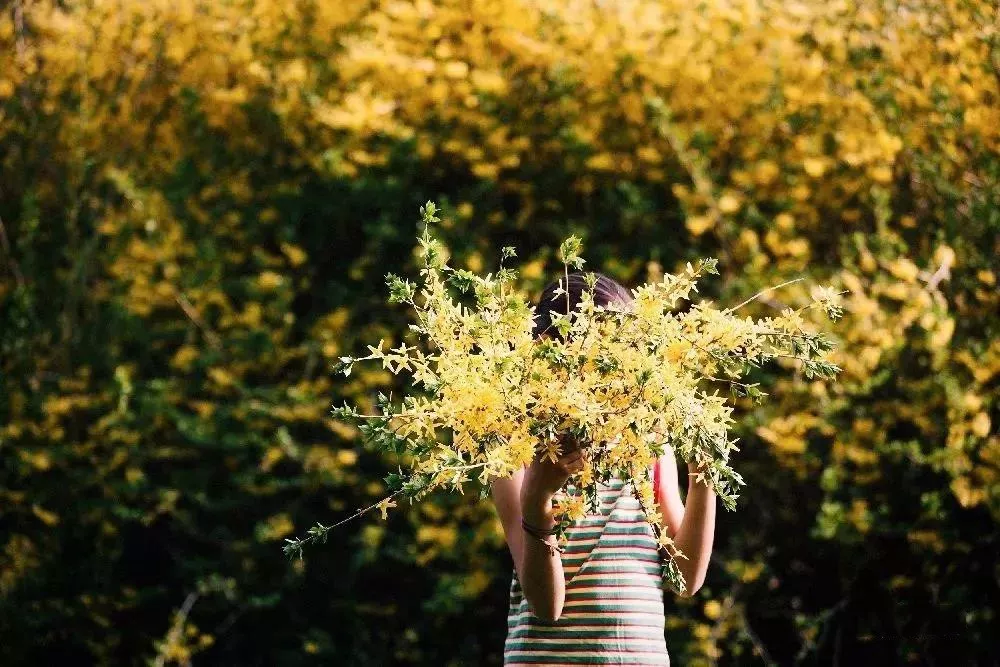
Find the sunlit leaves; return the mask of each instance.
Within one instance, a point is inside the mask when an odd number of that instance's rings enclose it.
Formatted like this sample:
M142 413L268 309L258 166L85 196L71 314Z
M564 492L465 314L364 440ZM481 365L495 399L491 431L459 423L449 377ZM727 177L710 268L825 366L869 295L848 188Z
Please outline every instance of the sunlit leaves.
M340 441L359 437L347 411L325 414L332 394L365 404L396 370L429 396L446 391L452 378L394 334L450 341L448 354L480 354L491 325L506 330L528 317L512 287L498 298L499 319L463 329L450 311L397 332L372 324L371 289L348 290L328 301L328 287L378 285L388 267L400 276L398 303L426 298L409 290L410 214L392 214L400 186L438 189L455 204L423 211L451 239L473 238L480 257L514 258L492 246L586 230L588 261L637 282L648 259L686 281L684 261L715 253L724 278L711 285L738 298L799 273L845 295L841 306L804 283L761 295L746 310L772 316L764 347L733 330L707 352L676 338L660 347L664 362L714 367L712 384L738 401L757 400L753 433L741 447L764 445L781 469L759 468L760 515L779 516L786 504L835 540L840 562L879 566L860 550L897 537L900 524L924 524L907 534L914 599L933 599L933 587L968 590L951 609L909 606L879 631L927 640L911 619L946 613L973 638L991 609L974 549L996 538L982 527L1000 515L995 378L1000 370L996 257L999 123L994 2L841 3L635 1L591 3L490 0L374 3L357 0L193 3L168 0L66 3L35 0L0 15L0 139L5 147L2 213L11 251L0 251L0 302L10 305L0 331L5 388L0 436L12 452L2 588L17 595L36 578L65 616L21 615L66 637L89 635L67 617L97 621L139 603L103 594L106 582L79 578L73 595L46 584L62 572L127 571L115 557L123 524L176 528L209 545L224 526L235 531L225 553L188 548L157 581L176 591L235 554L248 585L266 584L273 543L254 546L254 531L229 514L186 516L186 504L216 493L196 476L203 470L227 469L224 503L273 515L276 487L357 505L384 491L372 462L346 473L354 448L332 455L321 431ZM826 334L838 347L787 345L783 353L817 353L815 362L768 356L787 334L841 310L848 317ZM823 550L781 540L808 532L786 516L761 538L824 569ZM328 221L363 231L377 208L379 243L330 245L314 232ZM492 298L468 273L438 276L461 304ZM697 291L678 284L666 309L662 293L639 300L649 316L678 312ZM607 353L590 358L593 372L610 382L641 370ZM587 365L577 353L552 347L536 361L568 373ZM782 586L762 593L792 617L793 572L774 572ZM450 433L408 432L402 423L398 435L428 456ZM537 288L558 245L516 267ZM417 264L446 265L448 248L437 242L416 248ZM84 659L108 662L120 635L109 630ZM356 336L394 341L355 364ZM509 444L514 460L535 446L535 436L520 432ZM156 617L158 593L139 587L144 617ZM832 626L812 618L800 638L833 636ZM383 264L392 234L402 241L402 262ZM496 406L496 391L479 383L469 399ZM743 529L726 547L757 549L756 536ZM367 530L360 558L374 559L379 541ZM81 504L67 474L96 491ZM497 355L497 374L510 374L518 357ZM92 549L74 549L68 536L87 532ZM831 470L820 499L812 497L820 470ZM386 439L386 465L394 467L398 440ZM843 369L836 384L821 381L834 365ZM462 566L485 569L491 551ZM346 507L309 504L323 515ZM716 323L691 321L697 336ZM503 266L495 278L513 281L513 270ZM858 553L848 549L869 528Z
M410 459L411 474L393 473L387 480L394 494L372 506L385 514L395 494L415 500L438 487L462 492L472 473L483 486L530 463L539 452L554 461L567 437L582 443L589 460L577 483L582 493L559 500L556 519L563 530L595 503L597 483L619 475L639 486L644 510L656 534L663 536L647 473L669 443L684 459L700 465L698 480L712 487L727 508L734 511L743 479L730 465L729 456L738 449L728 434L732 421L725 396L703 390L700 385L716 381L731 384L732 395L760 402L765 395L756 385L732 380L775 358L799 359L807 376L832 377L838 368L820 357L832 348L832 341L808 329L797 311L786 311L780 320L743 318L703 300L681 315L672 313L678 299L690 300L702 275L718 273L714 257L686 264L683 272L635 289L635 303L610 309L596 306L590 290L570 312L549 314L556 336L533 339L533 309L518 291L503 291L503 278L453 268L440 258L426 263L417 286L391 274L386 279L391 301L411 304L424 345L411 347L405 343L389 350L369 345L370 356L340 360L344 364L377 359L393 374L409 372L425 391L405 397L398 408L380 391L375 401L378 414L361 415L345 406L332 413L357 425L364 441L379 451ZM583 266L581 239L571 236L558 248L566 277L570 265ZM429 230L437 208L430 202L421 209L424 226L418 242L429 253L443 250ZM289 541L286 551L299 556L303 545L327 534L322 529L301 541ZM448 288L459 294L475 291L474 307L458 306ZM592 291L596 276L588 274L585 281ZM724 379L713 375L716 365L724 371ZM644 437L652 432L663 434L658 440ZM516 253L504 248L502 260ZM566 297L561 286L554 298ZM684 557L674 548L671 557Z

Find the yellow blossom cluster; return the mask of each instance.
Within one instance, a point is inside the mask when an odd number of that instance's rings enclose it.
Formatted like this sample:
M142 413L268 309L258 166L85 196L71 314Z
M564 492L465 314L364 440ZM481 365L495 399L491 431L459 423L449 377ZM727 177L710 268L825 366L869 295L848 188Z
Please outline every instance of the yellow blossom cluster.
M286 484L328 500L308 506L338 513L383 498L382 472L355 449L359 428L328 416L330 393L368 408L398 373L429 382L431 371L411 345L335 384L320 369L365 341L400 342L395 310L372 304L365 289L389 266L409 266L411 202L448 198L441 225L458 265L479 275L502 241L525 249L519 277L537 294L558 243L569 232L585 235L594 265L625 283L655 282L700 256L719 257L718 301L728 302L800 274L849 292L829 360L844 370L835 384L806 377L780 356L763 376L771 399L740 421L742 446L761 457L741 459L764 513L782 518L759 532L742 522L729 537L733 550L807 552L811 572L826 568L825 548L802 548L802 535L834 541L840 562L868 563L872 545L906 532L909 559L881 580L898 601L900 635L920 636L905 620L924 617L935 586L966 590L951 620L987 638L993 611L979 550L1000 522L1000 361L998 265L1000 230L1000 91L995 0L390 0L13 0L0 14L0 380L0 444L13 452L1 496L8 507L0 590L14 595L67 569L88 573L129 561L114 546L134 520L146 530L181 521L203 486L199 478L161 474L185 461L234 472L231 503L255 508L234 549L266 582L273 541L286 536L268 489ZM109 595L103 581L80 579L78 598L44 585L52 603L71 610L50 620L66 636L85 636L91 620L113 629L112 608L149 610L150 595ZM792 576L754 559L781 587L744 590L750 609L765 596L794 619L804 651L826 634L825 616L801 626ZM491 571L493 553L443 531L426 535L427 573L449 557L471 572ZM747 305L746 311L797 324L795 308L820 295L801 283ZM521 433L472 469L441 475L442 484L526 457L539 440ZM465 503L472 523L503 538L488 503ZM110 661L122 637L112 632L88 645L92 662ZM104 502L82 505L73 483L86 470ZM383 527L367 526L360 559L376 560ZM187 527L208 536L228 517L220 508ZM677 339L662 350L666 361L682 364L691 350ZM166 573L187 582L191 562L208 569L217 560L199 556ZM726 636L737 649L751 636L749 622ZM87 529L92 550L73 549L69 535ZM496 395L481 383L476 396L496 415ZM390 536L406 541L400 516ZM462 526L450 511L441 526ZM350 229L360 243L338 243Z
M631 308L595 305L592 289L597 275L586 273L589 288L573 309L563 282L552 298L567 298L566 312L551 313L550 336L534 337L535 309L512 285L517 273L502 265L516 250L504 247L499 272L485 277L448 265L442 244L430 233L431 224L441 221L430 201L421 210L423 217L421 286L388 273L389 302L410 304L418 320L409 326L421 343L385 349L383 340L364 357L342 357L338 368L348 376L357 361L377 360L393 374L407 373L418 390L405 396L398 407L381 395L378 415L362 415L348 405L333 414L358 424L365 439L383 450L411 456L412 474L392 479L397 491L413 499L441 486L461 491L474 472L484 488L539 458L558 459L568 438L580 443L585 455L583 469L571 478L577 491L563 497L555 509L562 530L599 507L598 483L617 478L630 481L660 544L667 550L674 542L663 532L649 472L668 445L685 461L695 462L727 508L734 511L742 478L728 463L736 441L730 438L732 408L717 387L724 386L740 397L763 398L758 385L740 381L753 370L776 358L797 360L808 376L831 377L840 369L826 359L833 343L808 327L799 310L786 309L779 317L756 319L735 313L752 298L733 308L718 309L709 301L692 302L699 278L717 272L712 258L634 289ZM582 267L579 238L569 237L559 249L567 279L569 266ZM821 307L835 319L839 314L839 294L824 287L807 307ZM671 552L670 575L679 578L676 549ZM289 552L301 552L301 540L287 540ZM392 495L376 504L385 517ZM687 311L678 311L680 301L692 301Z
M19 96L34 78L42 80L40 109L51 114L67 96L73 96L80 112L61 128L63 144L83 152L104 151L110 133L123 160L141 156L150 173L170 169L185 151L185 116L196 99L209 127L225 131L225 141L253 155L267 146L254 135L251 109L262 104L298 151L275 159L351 178L388 161L394 141L410 141L421 159L453 165L520 195L532 210L542 198L529 174L557 163L572 173L576 190L587 195L603 180L625 177L663 183L683 205L692 234L729 229L748 216L782 217L769 242L785 260L801 265L814 253L807 239L791 237L832 217L852 226L891 187L905 147L938 150L952 158L942 177L959 180L962 161L977 149L964 138L975 134L987 149L1000 146L999 86L991 62L990 44L998 35L990 2L838 0L833 2L630 0L608 3L567 0L396 0L384 3L267 0L253 3L174 0L57 2L39 0L20 27L0 18L0 43L17 46L1 57L0 100Z

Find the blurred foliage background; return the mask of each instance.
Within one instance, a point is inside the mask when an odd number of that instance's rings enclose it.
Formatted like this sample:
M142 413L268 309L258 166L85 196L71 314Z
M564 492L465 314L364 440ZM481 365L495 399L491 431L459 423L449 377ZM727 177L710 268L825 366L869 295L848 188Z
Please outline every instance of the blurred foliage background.
M583 235L588 265L633 286L703 256L719 257L721 276L702 285L703 296L731 305L785 279L808 277L751 304L757 316L805 303L815 282L847 289L845 317L834 326L842 375L836 383L811 382L786 368L764 369L767 406L740 405L738 468L749 483L737 513L719 512L714 565L694 599L667 598L667 643L676 664L825 664L864 658L886 664L996 664L1000 584L1000 306L1000 31L991 0L288 0L13 0L0 18L0 663L26 664L499 665L511 565L491 503L449 496L347 524L303 561L288 562L281 540L378 500L394 464L360 447L356 432L329 419L332 403L368 404L391 377L375 366L334 378L329 364L382 338L395 345L406 330L407 312L385 304L384 272L413 272L418 205L432 198L446 211L441 234L458 266L494 271L501 245L517 246L524 289L536 295L559 266L553 251L570 232Z

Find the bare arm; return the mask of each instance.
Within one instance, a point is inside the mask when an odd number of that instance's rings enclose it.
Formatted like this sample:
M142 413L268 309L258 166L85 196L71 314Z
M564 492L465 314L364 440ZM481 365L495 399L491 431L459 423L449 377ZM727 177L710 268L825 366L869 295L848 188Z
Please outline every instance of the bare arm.
M674 537L675 544L687 557L678 560L678 564L687 585L686 591L681 597L692 597L700 588L704 582L712 553L715 529L716 494L706 483L697 481L696 476L702 469L688 463L688 490L681 523Z
M687 558L678 558L678 565L688 587L682 597L693 596L704 582L710 560L714 540L716 495L706 484L697 482L695 476L701 469L688 463L688 489L686 501L681 500L676 459L673 448L667 445L663 454L656 463L660 473L660 485L657 500L663 519L663 529ZM656 432L660 437L664 437L663 433Z
M556 464L537 461L515 473L510 478L498 479L493 483L492 492L523 593L536 616L547 621L555 621L560 617L565 599L565 578L560 553L524 531L521 525L522 517L529 525L549 531L555 524L552 511L552 496L572 473L580 468L580 452L572 452L562 456ZM554 538L548 540L554 543Z
M523 469L510 478L496 480L493 485L493 495L523 593L537 616L545 620L555 620L560 616L565 596L565 582L561 558L558 551L551 553L548 547L522 530L521 523L522 516L529 524L548 530L554 525L551 515L551 500L525 499L528 505L522 515L522 485L524 474Z
M672 447L667 446L664 453L657 461L655 465L659 466L660 483L656 501L660 509L663 520L662 528L672 540L674 539L682 524L685 511L685 507L679 491L677 464Z

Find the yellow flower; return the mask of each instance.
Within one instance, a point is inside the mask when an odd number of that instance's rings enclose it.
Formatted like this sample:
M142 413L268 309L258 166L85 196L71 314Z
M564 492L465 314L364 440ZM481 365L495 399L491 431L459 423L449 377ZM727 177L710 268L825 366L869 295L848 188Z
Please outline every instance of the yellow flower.
M760 322L704 300L678 311L679 301L693 299L700 279L715 272L715 260L699 260L633 290L633 303L599 311L591 299L582 299L572 316L556 320L566 326L567 337L539 342L532 337L533 314L528 297L494 275L475 275L487 262L476 253L469 265L472 271L458 271L447 264L444 248L429 232L437 210L430 203L424 207L424 230L418 240L424 265L416 288L422 296L414 304L418 346L404 343L386 350L384 339L364 359L395 375L410 375L418 393L390 401L379 396L377 410L368 407L352 420L379 419L363 432L407 455L413 474L405 488L409 498L442 487L463 493L465 481L475 478L485 485L544 454L554 461L565 452L564 443L582 433L590 457L573 485L592 494L598 479L627 474L651 526L663 523L647 471L657 459L650 432L697 433L698 437L680 443L687 457L703 463L705 484L727 478L731 440L732 411L726 396L701 390L707 377L715 378L718 355L741 348L740 355L816 357L816 334L806 327L801 312L788 308L779 317ZM781 452L794 456L804 450L810 428L821 428L815 417L777 417L758 432ZM587 515L586 494L557 495L555 511L562 526ZM322 451L310 457L311 467L341 472L354 453ZM427 563L454 536L424 525L419 538L432 545L418 557ZM560 252L566 269L578 256L578 238L571 238ZM456 300L447 284L475 293L473 303ZM374 504L384 520L395 503L390 496ZM736 497L727 489L717 488L720 500L734 510ZM658 531L660 543L681 558L666 531ZM825 299L830 290L814 292ZM855 512L859 523L867 515ZM774 336L776 330L793 336Z
M770 160L764 160L756 164L754 171L754 177L757 183L761 185L767 185L773 182L780 173L780 169L776 163Z
M803 161L803 168L808 175L817 178L822 177L827 168L825 160L818 158L808 158Z
M713 218L707 215L699 215L695 216L689 216L686 220L686 226L693 236L699 236L714 226L715 222Z
M377 509L381 512L381 516L383 520L387 519L387 514L389 508L397 506L395 502L391 498L387 498L377 503Z
M739 210L741 205L739 199L735 196L731 194L725 194L720 198L718 203L720 211L727 214L732 214Z
M54 526L58 524L61 518L55 513L45 509L38 505L32 505L32 511L35 516L48 526Z
M278 287L282 284L283 280L281 275L271 271L263 271L258 277L257 283L261 289L269 291Z

